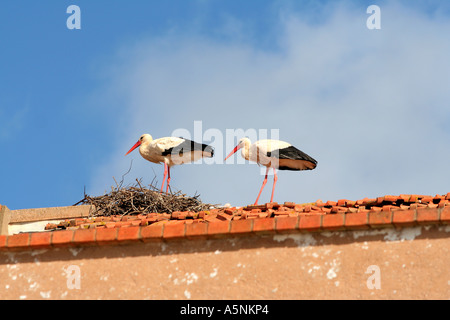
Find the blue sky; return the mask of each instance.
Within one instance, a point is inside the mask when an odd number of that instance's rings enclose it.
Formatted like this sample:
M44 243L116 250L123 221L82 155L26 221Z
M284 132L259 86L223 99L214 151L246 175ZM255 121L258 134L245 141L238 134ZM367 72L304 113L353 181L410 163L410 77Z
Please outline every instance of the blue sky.
M140 178L147 184L155 178L161 182L163 167L143 161L138 152L123 156L143 132L156 137L170 136L176 129L194 130L194 121L202 121L203 130L213 129L224 134L227 129L278 129L282 140L288 141L319 161L317 170L305 172L280 172L274 201L310 202L318 200L354 199L399 193L442 194L450 192L449 150L450 53L450 4L446 1L343 1L221 1L217 0L177 1L19 1L5 0L0 9L0 142L1 168L0 203L14 209L72 205L83 198L83 191L94 196L108 191L134 163L124 183ZM239 205L253 204L263 179L257 166L246 164L200 164L173 168L172 187L189 195L199 194L204 202ZM66 8L73 3L81 8L81 30L68 30ZM373 3L381 8L381 30L368 30L366 8ZM218 155L228 154L230 141L202 141L214 144ZM272 183L270 179L260 201L269 201Z

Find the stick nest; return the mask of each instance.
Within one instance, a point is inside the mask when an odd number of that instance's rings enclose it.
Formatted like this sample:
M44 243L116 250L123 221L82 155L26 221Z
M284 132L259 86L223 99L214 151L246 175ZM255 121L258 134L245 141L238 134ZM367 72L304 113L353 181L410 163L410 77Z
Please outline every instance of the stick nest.
M162 193L154 186L150 184L150 189L142 186L139 180L136 179L136 184L128 187L122 187L121 184L110 188L113 190L109 193L101 196L92 197L88 195L84 194L84 198L74 205L83 204L91 205L96 209L90 214L94 216L127 215L132 215L152 213L171 213L175 211L186 211L197 212L214 208L216 206L210 204L202 203L198 195L191 197L187 196L179 191L175 193Z

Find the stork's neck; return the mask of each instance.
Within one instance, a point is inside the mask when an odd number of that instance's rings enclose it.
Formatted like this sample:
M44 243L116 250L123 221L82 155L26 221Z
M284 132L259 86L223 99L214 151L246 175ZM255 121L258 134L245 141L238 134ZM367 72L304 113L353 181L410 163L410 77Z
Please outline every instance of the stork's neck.
M244 143L244 147L241 148L241 154L244 159L249 160L250 156L249 151L250 143L248 143L247 141Z

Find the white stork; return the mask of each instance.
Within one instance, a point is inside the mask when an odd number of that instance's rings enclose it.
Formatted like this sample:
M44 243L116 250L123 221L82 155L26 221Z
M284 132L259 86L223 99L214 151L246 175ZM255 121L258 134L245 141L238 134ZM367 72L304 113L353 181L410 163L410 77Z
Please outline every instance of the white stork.
M276 169L297 171L304 170L311 170L315 168L317 164L317 161L305 153L288 143L283 141L275 140L259 140L252 144L248 138L242 138L236 146L225 159L226 160L232 155L240 149L243 158L257 163L260 165L266 166L266 171L265 178L255 203L257 206L259 198L264 187L267 182L267 179L269 168L273 168L274 178L273 187L271 197L271 202L273 202L274 191L277 179Z
M164 183L167 176L166 194L168 191L170 180L170 168L174 165L178 165L191 162L196 161L204 157L213 157L214 151L212 147L208 145L195 142L187 139L175 137L165 137L153 140L152 136L148 134L143 134L136 143L125 155L127 155L139 146L139 151L142 157L147 160L154 163L164 163L164 175L161 190L163 192Z

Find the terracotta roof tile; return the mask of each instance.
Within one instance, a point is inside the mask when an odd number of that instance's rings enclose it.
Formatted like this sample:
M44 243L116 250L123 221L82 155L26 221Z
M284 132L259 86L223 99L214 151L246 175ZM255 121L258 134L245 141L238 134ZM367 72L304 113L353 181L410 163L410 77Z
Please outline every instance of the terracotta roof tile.
M344 199L323 201L302 204L291 202L281 204L274 202L255 206L220 208L200 212L176 211L171 214L145 213L127 216L104 216L67 219L58 223L49 223L42 232L24 233L0 237L0 250L49 247L56 246L104 245L128 241L167 241L175 239L202 239L214 237L245 235L257 233L304 232L312 232L334 230L351 230L392 227L405 227L423 224L450 224L450 193L443 195L428 196L424 195L387 195L380 197L355 200Z

